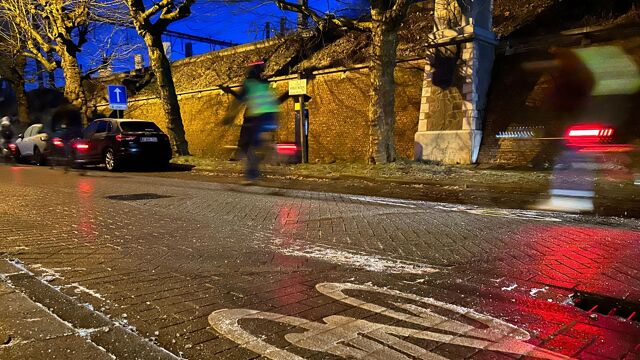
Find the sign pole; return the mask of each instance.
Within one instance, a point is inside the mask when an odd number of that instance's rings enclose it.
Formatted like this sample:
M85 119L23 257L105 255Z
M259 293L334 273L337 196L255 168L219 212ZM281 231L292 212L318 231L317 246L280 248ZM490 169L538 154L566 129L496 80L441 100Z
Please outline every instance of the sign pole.
M306 137L305 110L305 102L304 95L300 95L299 100L300 107L299 112L299 128L300 134L301 156L301 163L308 163L308 148L305 137Z
M296 134L296 142L299 138L300 154L300 163L308 163L308 139L307 141L308 125L305 116L305 99L307 91L307 79L300 79L301 75L298 75L298 79L289 81L289 96L298 96L299 114L298 115L298 130Z

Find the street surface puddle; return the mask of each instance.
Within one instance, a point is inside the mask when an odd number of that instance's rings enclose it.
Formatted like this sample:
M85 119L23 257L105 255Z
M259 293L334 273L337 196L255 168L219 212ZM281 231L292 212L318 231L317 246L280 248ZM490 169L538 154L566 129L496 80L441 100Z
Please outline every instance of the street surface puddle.
M640 304L613 298L606 297L598 295L586 293L577 293L571 296L574 305L580 309L587 311L588 313L592 315L597 313L609 316L615 316L630 321L640 322Z
M158 199L171 198L172 196L156 194L152 193L140 193L138 194L111 195L107 196L106 195L106 199L112 200L123 201L132 201L151 200Z
M311 321L303 318L249 309L223 309L215 311L207 318L215 330L245 348L270 359L279 360L297 360L305 358L290 351L291 345L283 345L282 339L299 348L351 359L370 359L389 360L418 358L423 359L448 359L433 348L432 344L447 344L483 351L490 351L542 359L571 359L566 356L525 342L531 338L528 332L501 320L477 312L471 309L412 294L366 284L336 283L321 283L316 285L316 290L337 301L373 314L365 319L339 315L330 315L319 321ZM267 334L260 334L260 328L269 329ZM258 323L271 325L256 327ZM284 331L278 331L279 327L284 327Z

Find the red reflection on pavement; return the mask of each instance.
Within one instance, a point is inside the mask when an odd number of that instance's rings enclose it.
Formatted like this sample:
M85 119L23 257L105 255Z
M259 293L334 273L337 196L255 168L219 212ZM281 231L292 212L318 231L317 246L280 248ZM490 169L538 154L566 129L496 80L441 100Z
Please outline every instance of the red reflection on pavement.
M22 175L25 168L16 166L13 166L9 169L11 169L11 171L13 179L16 184L21 185L23 180Z
M77 184L77 195L79 202L78 227L80 233L86 240L96 241L96 227L94 217L94 206L92 197L94 190L94 180L87 178L80 178Z
M600 227L592 227L569 225L545 225L535 224L522 227L514 238L526 240L524 244L519 244L524 252L533 259L525 263L531 264L530 275L535 276L533 280L542 283L565 288L572 288L578 285L586 286L594 290L603 290L603 287L611 287L611 291L627 291L623 289L640 289L640 279L627 279L624 275L625 264L632 264L637 256L637 247L640 243L640 232L631 230Z
M283 273L282 277L275 292L278 303L282 306L288 305L295 306L296 303L306 298L305 291L310 289L305 283L306 279L303 273L299 269L305 264L307 260L303 258L283 254L276 252L273 255L273 265L279 266ZM298 207L289 203L281 202L276 209L278 215L275 223L274 232L274 236L275 240L274 245L283 249L292 248L298 248L301 242L296 238L300 227L298 221L302 210Z

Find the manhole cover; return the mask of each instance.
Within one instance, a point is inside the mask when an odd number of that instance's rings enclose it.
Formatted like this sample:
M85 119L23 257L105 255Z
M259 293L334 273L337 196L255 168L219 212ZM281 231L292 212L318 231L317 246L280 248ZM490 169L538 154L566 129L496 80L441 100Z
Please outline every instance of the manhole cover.
M157 199L170 198L171 196L157 194L151 193L142 193L138 194L132 194L116 195L112 195L105 197L110 200L129 201L150 200Z
M587 293L575 293L571 297L576 307L586 311L590 314L598 313L609 316L616 316L624 319L630 321L640 322L640 304L618 299Z

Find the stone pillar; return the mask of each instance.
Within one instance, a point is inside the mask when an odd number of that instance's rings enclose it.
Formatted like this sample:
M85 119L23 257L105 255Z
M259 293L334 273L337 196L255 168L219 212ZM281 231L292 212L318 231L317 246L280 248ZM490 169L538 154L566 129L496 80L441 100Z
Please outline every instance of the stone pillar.
M431 40L433 49L431 58L425 69L418 130L415 135L415 159L451 164L471 164L477 161L482 135L482 129L487 93L490 82L494 57L495 36L491 30L491 0L477 0L472 3L471 8L451 13L461 15L466 19L455 21L440 19L439 24L461 24L456 29L436 29ZM439 71L438 67L448 67L437 60L439 55L445 57L451 66L452 77L450 82L435 81L434 74Z

